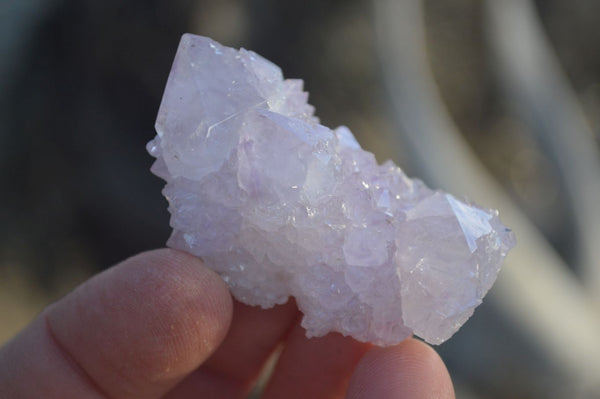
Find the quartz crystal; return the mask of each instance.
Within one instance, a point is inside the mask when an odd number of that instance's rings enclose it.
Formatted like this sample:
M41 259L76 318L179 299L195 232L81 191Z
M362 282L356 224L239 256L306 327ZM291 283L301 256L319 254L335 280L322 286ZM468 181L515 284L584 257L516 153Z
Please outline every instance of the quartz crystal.
M156 123L157 136L148 143L148 150L156 159L151 171L168 182L163 192L168 201L173 231L167 245L202 257L207 266L219 273L240 302L265 308L284 303L293 295L304 316L301 323L310 338L334 331L383 346L397 343L414 333L430 343L439 344L449 337L469 318L495 280L504 257L515 244L512 232L500 223L496 210L484 209L462 201L449 194L427 188L420 180L411 180L391 161L378 165L373 155L361 149L348 127L331 129L320 124L299 79L283 79L280 68L250 50L227 48L206 37L187 34L182 37L165 90Z

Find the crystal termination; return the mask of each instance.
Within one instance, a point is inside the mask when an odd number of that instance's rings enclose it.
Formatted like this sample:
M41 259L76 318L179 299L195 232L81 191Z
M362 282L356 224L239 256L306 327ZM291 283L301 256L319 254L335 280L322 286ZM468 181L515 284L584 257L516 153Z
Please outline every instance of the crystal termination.
M253 52L228 48L204 37L187 34L182 37L165 90L156 123L157 136L146 147L156 159L151 171L168 182L163 192L168 201L173 231L167 245L199 256L228 283L234 297L244 303L268 308L294 297L304 315L302 324L310 338L334 331L383 346L397 343L414 333L435 345L449 338L469 318L495 280L504 257L515 244L514 234L500 223L497 211L484 209L462 202L449 194L427 188L420 180L410 180L391 160L379 166L371 153L363 151L348 128L342 126L332 130L318 123L301 80L283 79L280 68Z

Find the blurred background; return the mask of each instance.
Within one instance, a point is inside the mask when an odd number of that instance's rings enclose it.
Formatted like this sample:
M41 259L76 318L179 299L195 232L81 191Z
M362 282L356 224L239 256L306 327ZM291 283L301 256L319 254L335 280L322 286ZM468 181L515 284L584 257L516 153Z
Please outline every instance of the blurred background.
M229 46L250 48L282 67L285 76L302 78L323 124L330 126L347 125L380 162L392 158L412 176L420 176L430 185L499 209L504 222L514 230L520 245L509 256L497 284L469 322L451 340L436 348L449 366L459 398L600 398L600 241L600 159L598 155L600 135L600 3L592 0L497 1L449 0L314 0L294 1L260 0L0 0L0 344L9 339L45 306L94 273L134 253L164 245L169 233L167 203L159 193L164 183L148 171L153 159L145 152L145 143L154 136L153 124L179 38L184 31L206 35Z

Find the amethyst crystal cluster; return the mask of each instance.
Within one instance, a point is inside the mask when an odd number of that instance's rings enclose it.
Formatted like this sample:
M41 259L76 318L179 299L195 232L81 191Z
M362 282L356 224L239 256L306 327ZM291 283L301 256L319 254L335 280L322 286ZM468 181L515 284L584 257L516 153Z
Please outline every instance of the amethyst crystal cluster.
M378 165L373 155L361 149L348 127L330 129L320 124L302 89L302 80L283 79L280 68L253 52L225 47L203 36L183 35L166 87L156 124L157 135L148 145L148 150L156 159L151 171L168 182L163 192L168 201L173 231L167 245L199 256L227 282L233 295L242 302L267 308L286 302L291 295L304 315L302 322L308 336L321 336L332 331L381 345L395 344L414 333L431 343L440 343L448 338L469 318L495 280L504 257L515 244L513 234L499 222L497 211L476 207L443 192L431 190L418 180L411 180L391 161Z

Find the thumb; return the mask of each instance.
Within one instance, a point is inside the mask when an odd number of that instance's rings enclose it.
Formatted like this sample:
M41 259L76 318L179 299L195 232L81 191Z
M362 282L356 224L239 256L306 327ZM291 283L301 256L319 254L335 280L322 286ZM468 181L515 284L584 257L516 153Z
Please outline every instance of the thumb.
M81 398L158 398L168 391L210 356L222 341L229 327L232 314L232 301L226 286L218 275L206 268L200 260L181 252L165 249L140 254L92 278L61 300L48 307L24 330L0 350L0 397L23 398L41 397L48 398L76 397Z

